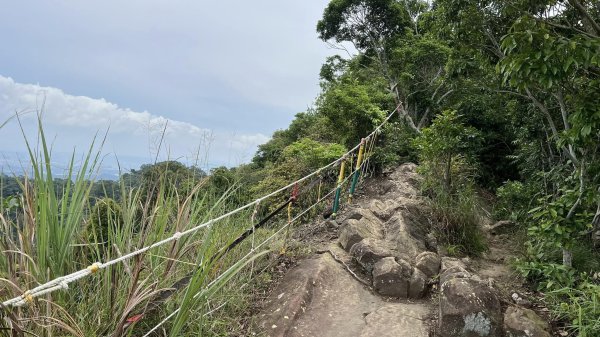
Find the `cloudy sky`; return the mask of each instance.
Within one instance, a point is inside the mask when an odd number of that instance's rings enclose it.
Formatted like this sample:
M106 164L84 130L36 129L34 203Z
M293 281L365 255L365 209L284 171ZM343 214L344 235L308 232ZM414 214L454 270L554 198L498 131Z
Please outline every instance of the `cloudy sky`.
M267 141L274 130L286 127L295 114L309 107L318 93L318 72L325 58L336 53L316 37L315 26L328 0L296 1L266 0L251 1L132 0L74 1L23 1L3 2L0 26L3 42L0 46L0 124L16 112L23 112L21 121L27 135L35 133L35 110L44 105L44 125L56 152L70 152L74 148L85 149L95 133L109 131L103 153L140 163L155 160L162 129L166 136L159 156L191 162L199 154L204 165L235 165L249 160L259 144ZM25 150L17 121L13 120L0 130L0 152L4 156Z

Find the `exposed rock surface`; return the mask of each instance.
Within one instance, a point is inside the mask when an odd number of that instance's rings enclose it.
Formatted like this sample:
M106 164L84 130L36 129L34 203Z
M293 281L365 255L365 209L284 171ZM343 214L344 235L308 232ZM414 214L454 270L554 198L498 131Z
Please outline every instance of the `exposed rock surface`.
M426 319L429 314L429 308L419 304L391 304L381 307L376 311L369 314L365 317L366 325L361 332L360 337L413 337L428 336L429 332L429 328L425 323Z
M381 228L377 226L379 224L363 219L358 220L356 219L348 219L342 224L342 228L340 232L339 241L342 247L348 251L357 243L367 238L374 238L378 239L383 238L383 232Z
M419 254L416 258L416 268L417 268L427 276L425 277L431 278L435 276L439 273L440 269L441 261L439 257L436 253L430 252L426 252Z
M493 337L502 335L502 315L500 303L494 291L485 284L477 280L470 278L455 278L447 281L441 285L440 300L439 325L439 332L440 336L451 337L455 336L476 337Z
M371 201L369 208L373 214L383 221L389 220L396 211L402 207L400 203L393 199L384 201L376 199Z
M414 164L406 164L388 173L388 179L364 186L368 198L356 197L357 205L340 213L336 220L324 223L331 236L324 243L326 248L316 258L303 261L285 276L271 296L259 319L261 330L268 336L372 337L387 336L427 337L431 336L450 337L548 337L548 325L532 311L519 307L510 307L504 314L500 301L501 294L494 286L494 279L505 277L509 273L503 254L490 249L489 255L497 258L478 261L445 257L430 229L429 209L418 193L420 180ZM431 284L439 281L439 298L437 322L431 322L433 302L427 299ZM503 231L511 224L498 224L494 230ZM495 239L502 240L501 235L492 235ZM437 325L434 336L430 328ZM361 283L372 283L372 289ZM330 241L337 234L337 242ZM501 297L510 299L510 295Z
M546 322L533 311L528 309L511 306L507 308L504 317L504 331L506 337L550 337L549 328L549 324Z
M302 336L319 337L382 337L389 336L428 337L429 329L427 320L432 308L423 304L389 303L371 292L351 277L349 273L328 254L324 254L315 259L306 260L286 275L269 300L268 305L258 319L260 327L264 334L271 337L298 337Z
M374 267L373 274L373 284L375 289L379 294L387 296L406 298L408 296L409 284L411 277L411 266L406 261L400 260L399 263L392 257L386 257L377 262Z
M366 238L352 246L350 252L355 258L358 263L368 272L372 272L375 264L382 259L388 257L395 255L388 246L388 241Z
M494 289L484 282L476 275L468 271L466 263L462 260L444 257L441 261L440 288L439 313L439 335L445 337L463 336L468 337L489 337L502 336L502 322L503 318L499 299Z
M414 268L409 282L409 288L408 297L414 299L419 299L424 297L427 289L427 284L428 278L419 268Z
M404 164L390 174L390 179L374 189L381 198L373 198L368 204L367 208L354 207L341 217L342 224L339 239L340 245L352 254L358 263L368 275L372 275L375 290L381 295L404 298L422 298L426 292L429 279L435 276L439 272L440 260L436 253L426 252L428 246L432 246L432 239L429 235L429 222L427 218L427 206L418 196L419 177L414 164Z

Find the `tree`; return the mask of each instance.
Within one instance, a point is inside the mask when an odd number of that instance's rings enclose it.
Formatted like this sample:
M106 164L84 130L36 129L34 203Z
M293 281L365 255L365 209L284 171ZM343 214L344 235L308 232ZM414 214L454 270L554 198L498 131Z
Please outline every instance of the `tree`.
M540 2L537 7L526 7L521 10L521 17L516 20L502 42L502 49L505 56L498 65L498 70L502 73L507 84L514 88L525 97L539 110L550 132L550 139L560 151L561 162L572 167L571 173L573 185L569 188L562 186L554 193L556 199L548 201L549 214L557 214L555 208L568 207L564 215L555 219L561 226L556 232L569 233L579 231L575 225L578 214L587 208L585 201L590 189L595 192L600 184L596 179L590 179L590 163L594 161L599 151L598 141L600 133L599 108L586 102L595 102L600 94L600 40L591 7L576 1L570 1L561 8L553 8L554 2ZM557 240L563 249L563 264L569 268L572 264L572 247L577 238L572 235L563 235ZM595 221L600 217L600 204L598 204ZM577 190L577 197L572 196L571 190ZM547 15L553 9L555 15Z
M434 190L437 189L437 182L442 182L442 189L443 193L450 195L454 194L461 181L455 181L453 178L453 172L459 172L464 169L460 174L465 174L469 165L469 154L472 154L472 150L475 146L478 136L478 132L474 128L464 125L460 120L461 116L455 111L446 110L435 118L431 126L425 129L414 141L416 147L419 152L420 163L422 164L422 170L427 171L425 174L430 180L425 184Z
M374 63L376 67L387 82L387 89L393 96L400 115L407 124L416 131L418 131L416 124L406 111L400 96L398 89L399 82L390 65L390 53L397 39L403 36L413 28L413 22L409 13L409 2L405 2L390 0L332 0L326 8L323 14L323 18L317 23L317 31L321 39L325 41L333 40L338 43L349 42L363 55Z

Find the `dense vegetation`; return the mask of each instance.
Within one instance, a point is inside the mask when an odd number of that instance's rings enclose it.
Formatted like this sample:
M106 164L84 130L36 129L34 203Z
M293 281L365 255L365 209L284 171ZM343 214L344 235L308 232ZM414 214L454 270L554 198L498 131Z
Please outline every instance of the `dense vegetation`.
M106 256L115 256L232 207L248 202L332 161L354 146L396 108L398 113L379 135L370 166L376 174L405 161L418 161L424 179L423 190L430 199L438 222L437 234L450 253L478 255L487 248L479 230L482 194L494 194L493 217L515 221L514 242L526 246L515 267L533 287L546 293L546 303L573 335L600 336L600 268L600 3L592 0L438 0L429 2L417 0L331 0L316 28L320 38L340 48L357 51L353 57L333 56L321 68L321 91L313 108L298 115L287 129L275 132L271 140L261 146L250 163L234 168L217 168L208 173L173 162L157 163L123 175L119 182L91 183L92 168L73 175L72 180L54 181L44 167L44 158L31 155L40 172L29 180L4 177L3 194L19 197L2 199L3 233L20 233L24 238L50 229L50 236L35 241L3 239L3 249L22 252L0 258L1 275L15 289L0 292L3 296L29 284L73 271L72 260L82 266ZM105 276L98 302L73 295L59 295L51 302L66 308L65 312L48 305L26 312L56 317L58 329L75 329L85 336L114 332L116 336L125 331L127 316L153 293L181 275L172 260L196 263L227 241L225 233L243 230L233 218L216 233L204 232L192 252L182 252L179 244ZM169 327L172 336L184 331L200 331L212 335L240 333L224 315L203 319L214 307L208 302L223 300L229 313L242 314L247 297L232 301L217 290L203 301L190 299L215 275L206 269L191 281L193 290L166 304L172 310L180 300L199 309L187 314L197 319L189 323L189 316L179 315ZM83 308L99 306L102 299L112 307L106 312L90 313ZM333 187L335 171L322 173L321 179ZM252 273L239 273L237 284L248 283ZM94 247L76 251L68 243L86 243ZM82 284L79 295L94 285L89 282ZM164 280L155 280L151 272L158 272ZM152 319L159 320L166 315L164 311ZM252 214L245 214L238 219L249 219Z

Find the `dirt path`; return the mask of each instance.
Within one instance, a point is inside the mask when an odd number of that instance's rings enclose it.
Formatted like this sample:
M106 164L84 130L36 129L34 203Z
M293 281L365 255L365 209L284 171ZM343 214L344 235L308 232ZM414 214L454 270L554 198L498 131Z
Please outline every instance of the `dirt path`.
M400 218L385 225L392 216L402 208L406 210L406 218L425 220L420 214L411 214L418 199L416 185L418 180L413 165L390 175L389 179L383 179L371 184L353 203L358 206L348 208L336 220L313 227L309 226L301 230L306 240L320 252L312 258L304 260L286 274L272 294L259 319L261 330L267 335L273 337L285 336L358 337L384 337L389 336L428 337L435 306L427 299L407 299L408 279L404 283L405 293L402 299L378 294L373 284L372 271L375 263L380 257L389 256L405 259L413 259L420 252L426 250L423 237L414 238L405 218ZM362 252L352 251L351 246L360 241L372 243L364 246ZM393 284L402 281L392 277L384 281ZM404 202L391 201L398 199ZM408 248L402 247L405 243Z
M405 337L428 337L429 328L427 321L432 309L428 303L412 303L387 300L373 293L373 291L353 277L330 253L324 253L312 259L302 261L298 266L288 273L277 289L269 306L263 312L262 329L270 336L315 336L330 337L339 336L374 337L399 336L397 332L402 331ZM332 250L338 259L347 258L342 250L332 245Z

